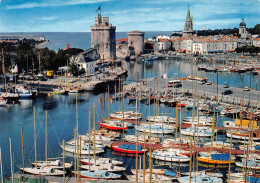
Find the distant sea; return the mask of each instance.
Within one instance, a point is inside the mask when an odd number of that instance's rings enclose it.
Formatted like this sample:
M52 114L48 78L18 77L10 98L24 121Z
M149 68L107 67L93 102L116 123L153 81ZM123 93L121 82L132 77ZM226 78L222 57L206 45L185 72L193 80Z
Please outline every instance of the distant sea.
M50 40L50 43L46 46L50 49L57 51L59 50L57 49L65 49L67 44L69 44L71 48L80 48L85 50L91 47L91 33L89 32L13 32L11 33L0 33L0 37L2 35L42 35L44 36L46 40ZM165 35L169 36L173 33L170 31L159 31L157 32L145 32L145 39L155 36L161 35ZM125 38L127 38L127 32L116 32L116 39Z

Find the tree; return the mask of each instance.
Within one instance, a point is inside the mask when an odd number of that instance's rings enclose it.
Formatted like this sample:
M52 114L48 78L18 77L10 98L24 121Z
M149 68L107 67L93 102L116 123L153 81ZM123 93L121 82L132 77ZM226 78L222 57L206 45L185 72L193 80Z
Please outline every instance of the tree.
M73 76L78 76L78 68L76 64L75 63L71 63L69 67L69 73L73 74Z

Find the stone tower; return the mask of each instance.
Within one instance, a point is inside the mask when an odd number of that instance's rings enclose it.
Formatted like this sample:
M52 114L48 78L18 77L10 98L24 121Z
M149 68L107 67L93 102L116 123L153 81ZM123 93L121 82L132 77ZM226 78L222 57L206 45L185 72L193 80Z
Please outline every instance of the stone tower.
M109 17L101 17L101 15L99 13L96 18L95 16L95 25L93 26L91 26L91 47L96 49L101 58L107 60L112 60L116 59L116 36L115 29L116 31L116 26L111 26L113 25L109 23Z
M130 31L132 32L128 32L128 47L130 47L134 48L135 55L142 54L144 53L144 32L138 31Z
M242 19L242 21L239 26L239 34L241 39L246 39L247 38L246 23L245 24L244 19Z
M190 10L188 6L188 10L186 19L183 33L183 37L187 37L192 35L193 31L193 21L190 15Z

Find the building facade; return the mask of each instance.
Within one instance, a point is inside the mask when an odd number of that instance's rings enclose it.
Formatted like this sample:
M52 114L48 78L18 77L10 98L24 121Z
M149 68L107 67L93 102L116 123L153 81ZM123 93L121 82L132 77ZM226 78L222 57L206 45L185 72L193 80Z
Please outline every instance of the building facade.
M257 38L253 39L253 45L256 47L260 47L260 38Z
M92 48L96 49L98 54L100 55L100 58L107 60L115 60L116 58L116 36L115 29L116 31L116 26L111 26L113 25L109 23L109 17L101 17L101 15L99 13L96 18L95 16L95 25L93 26L91 26L91 44Z
M93 74L95 71L95 61L99 59L99 56L96 50L96 49L91 48L83 52L71 57L70 62L73 63L77 64L78 68L80 69L84 68L86 72L86 75Z

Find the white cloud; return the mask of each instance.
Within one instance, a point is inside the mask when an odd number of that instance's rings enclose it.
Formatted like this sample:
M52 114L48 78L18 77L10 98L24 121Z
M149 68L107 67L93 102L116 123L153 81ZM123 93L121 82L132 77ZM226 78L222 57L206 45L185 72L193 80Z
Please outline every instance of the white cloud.
M101 2L114 1L112 0L98 0L100 1L92 0L79 0L63 1L55 0L53 1L38 2L32 3L34 2L29 3L25 3L16 5L7 5L6 8L9 9L24 9L39 8L50 7L67 6L75 5L88 4L100 3Z
M39 20L47 21L50 21L58 19L59 18L55 16L52 16L48 17L43 17Z

